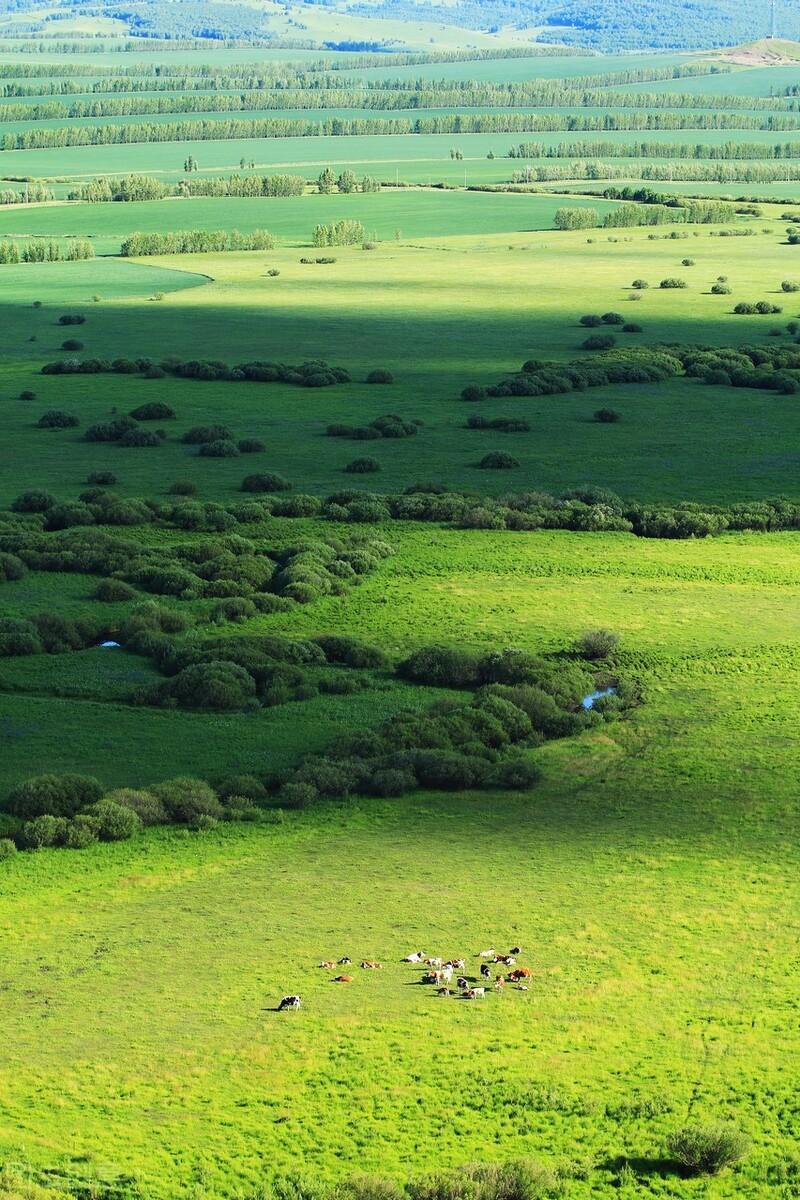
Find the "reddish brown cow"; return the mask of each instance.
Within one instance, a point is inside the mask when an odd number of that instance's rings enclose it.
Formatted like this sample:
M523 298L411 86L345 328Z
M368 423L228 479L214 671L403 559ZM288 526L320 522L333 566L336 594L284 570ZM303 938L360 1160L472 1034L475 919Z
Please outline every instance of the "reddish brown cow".
M348 983L353 982L353 976L349 975L340 975L336 977L334 981Z
M508 977L510 981L517 982L521 980L531 978L532 972L530 968L526 967L522 967L514 970L515 971L510 972Z

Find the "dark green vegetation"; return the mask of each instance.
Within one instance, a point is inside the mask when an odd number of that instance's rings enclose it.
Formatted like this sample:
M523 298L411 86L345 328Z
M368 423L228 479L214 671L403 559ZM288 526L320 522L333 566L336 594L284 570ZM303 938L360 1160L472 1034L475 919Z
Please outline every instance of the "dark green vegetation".
M608 58L551 50L503 20L497 34L451 24L478 18L467 3L393 25L386 8L138 4L133 15L79 4L45 14L23 3L0 19L0 937L4 1054L0 1194L8 1200L567 1200L650 1194L688 1200L796 1192L800 102L791 46L740 50L732 59L654 54ZM566 37L622 45L650 9L562 12ZM427 955L463 958L467 982L488 989L476 999L421 983L422 967L402 960L421 947ZM684 45L682 20L661 8L652 37ZM482 946L515 952L522 974L478 956ZM283 996L302 995L300 1011L276 1011ZM695 28L712 27L719 9L705 9Z

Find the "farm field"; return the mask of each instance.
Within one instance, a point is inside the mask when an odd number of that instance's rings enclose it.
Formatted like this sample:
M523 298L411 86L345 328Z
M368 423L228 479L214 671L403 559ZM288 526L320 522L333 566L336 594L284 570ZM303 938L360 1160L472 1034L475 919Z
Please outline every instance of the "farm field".
M270 4L271 35L304 44L271 48L220 32L216 23L256 21L247 5L176 5L172 40L161 42L146 3L124 45L114 32L135 16L54 4L52 20L24 6L0 25L0 370L0 1200L788 1200L797 1193L797 723L800 716L800 128L800 70L781 41L768 68L759 42L732 66L710 52L548 53L523 22L491 31ZM367 122L438 117L450 133L238 136L252 119ZM102 104L108 116L23 116L47 101ZM187 98L226 94L259 109L181 113ZM404 956L464 957L465 986L437 972ZM203 120L224 122L225 140L201 140ZM515 965L479 951L519 946ZM91 126L93 145L60 145ZM400 87L421 106L390 107Z

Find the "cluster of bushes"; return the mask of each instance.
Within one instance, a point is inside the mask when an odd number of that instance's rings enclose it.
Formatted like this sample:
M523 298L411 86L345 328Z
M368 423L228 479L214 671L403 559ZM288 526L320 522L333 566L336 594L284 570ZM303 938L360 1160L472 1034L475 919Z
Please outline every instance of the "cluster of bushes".
M141 651L147 650L167 680L140 690L135 699L138 703L198 710L233 711L270 707L312 698L320 693L349 694L370 685L370 678L362 678L347 668L381 668L387 664L380 649L345 638L293 641L271 636L229 636L201 641L171 639L144 622L140 613L133 613L129 645ZM220 601L217 607L222 621L245 620L259 610L252 604L237 598Z
M358 426L342 423L335 423L328 425L326 432L328 437L340 437L358 440L368 440L384 438L403 438L415 436L421 423L420 421L407 421L396 414L388 414L372 420L368 425Z
M682 364L673 347L659 349L638 349L612 350L601 359L577 360L567 363L557 363L534 360L526 361L518 373L486 388L469 384L461 393L462 399L472 403L490 397L522 396L529 397L564 393L612 384L659 382L682 374Z
M25 656L40 654L57 654L97 645L105 636L103 622L92 617L64 618L57 614L41 614L28 619L0 618L0 657ZM27 565L17 556L2 554L0 558L0 578L11 579L21 578L27 571Z
M777 314L782 312L782 307L763 300L754 303L744 302L737 303L734 308L734 313L751 315L756 314Z
M209 381L244 381L260 383L280 382L309 387L320 387L351 381L348 372L341 367L333 367L321 360L310 360L295 366L267 361L254 361L231 366L217 360L182 360L171 356L158 362L148 358L107 360L96 358L81 360L71 358L46 363L40 372L47 375L112 373L125 374L138 374L151 379L159 379L168 374L182 378Z
M728 506L691 503L651 505L623 500L613 492L597 488L579 488L557 495L536 491L507 494L499 497L484 497L450 491L439 483L414 484L401 495L381 495L356 491L336 493L323 500L321 515L337 522L429 521L473 529L531 531L546 529L579 532L627 532L642 537L683 539L716 535L728 531L773 532L800 529L800 503L784 498L745 502Z
M579 322L582 326L591 328L603 325L621 326L625 323L625 319L621 314L611 311L601 315L595 314L588 314L581 317ZM641 284L643 281L637 281ZM636 281L633 286L636 287Z
M301 265L329 265L333 264L337 261L335 257L325 256L311 257L305 256L300 258Z
M530 424L524 419L504 417L488 418L478 414L471 414L467 420L466 427L470 429L486 429L508 433L525 432L530 431Z
M215 790L204 780L187 777L174 778L144 789L125 788L106 791L95 778L66 774L45 774L28 779L15 787L5 800L3 818L4 838L0 839L0 858L7 858L15 849L36 850L51 847L84 849L98 842L128 841L145 827L175 823L199 830L212 829L221 819L238 820L257 819L259 813L250 796Z
M120 253L122 257L140 257L158 255L255 250L273 250L275 246L275 236L264 230L256 230L243 234L236 230L230 232L224 231L183 230L167 233L133 233L122 242Z
M713 385L739 387L775 391L785 394L794 394L800 390L800 350L786 346L773 346L763 347L746 345L737 348L697 347L681 352L686 374Z
M526 790L537 783L539 769L520 751L540 745L547 739L569 736L613 718L641 700L636 685L621 685L593 709L582 708L582 698L594 691L597 675L584 661L554 661L512 648L488 653L449 646L427 646L416 651L397 666L398 676L422 685L474 691L471 699L445 698L424 711L404 711L384 721L375 730L344 735L335 740L324 755L309 756L284 785L280 793L283 804L302 808L324 797L353 794L398 796L418 788L457 791L475 788Z

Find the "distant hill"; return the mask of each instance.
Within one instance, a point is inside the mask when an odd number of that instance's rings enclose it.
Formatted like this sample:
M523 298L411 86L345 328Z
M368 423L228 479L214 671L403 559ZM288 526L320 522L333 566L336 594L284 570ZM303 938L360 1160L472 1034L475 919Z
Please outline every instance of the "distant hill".
M766 39L753 42L753 36L770 32L770 0L753 0L747 6L736 0L377 0L145 0L47 0L0 0L0 34L47 38L123 34L146 38L229 40L289 39L294 43L354 50L411 49L542 43L555 44L601 52L714 49L730 47L726 60L750 65L800 61L796 42ZM775 26L783 39L800 39L800 7L778 0Z

